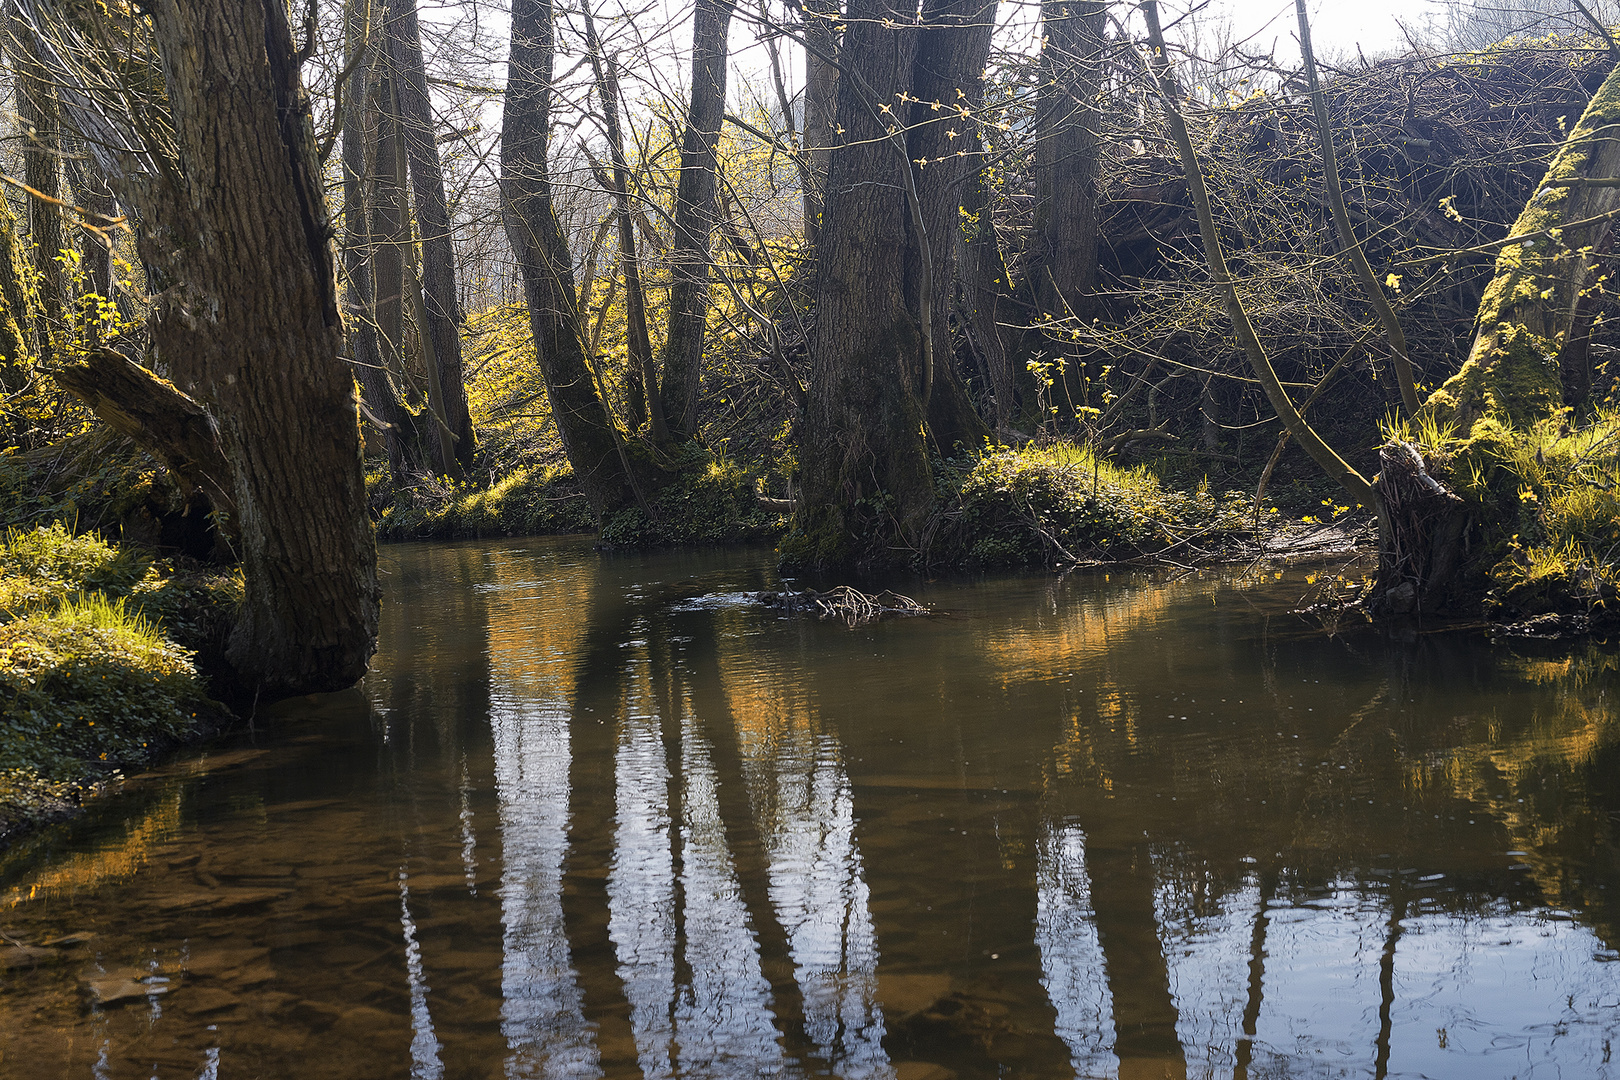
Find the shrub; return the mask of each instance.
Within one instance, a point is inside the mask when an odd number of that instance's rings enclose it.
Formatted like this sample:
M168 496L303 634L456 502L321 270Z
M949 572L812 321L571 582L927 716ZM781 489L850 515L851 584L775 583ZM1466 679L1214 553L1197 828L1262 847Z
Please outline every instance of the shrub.
M1126 469L1098 457L1088 448L1067 442L1019 449L991 448L974 458L945 463L939 474L946 509L929 558L930 563L982 568L1048 565L1073 558L1124 559L1157 552L1195 535L1203 546L1250 532L1251 499L1238 491L1216 498L1205 483L1192 492L1168 491L1146 467Z

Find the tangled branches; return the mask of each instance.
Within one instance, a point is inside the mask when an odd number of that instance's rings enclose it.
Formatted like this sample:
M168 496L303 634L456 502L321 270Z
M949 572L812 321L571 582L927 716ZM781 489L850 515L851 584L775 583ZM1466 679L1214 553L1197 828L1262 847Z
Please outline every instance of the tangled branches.
M840 586L824 591L814 590L767 592L758 595L764 606L777 608L786 616L807 615L822 619L840 619L850 627L887 618L925 616L931 614L930 610L909 597L886 590L873 594L867 594L848 586Z

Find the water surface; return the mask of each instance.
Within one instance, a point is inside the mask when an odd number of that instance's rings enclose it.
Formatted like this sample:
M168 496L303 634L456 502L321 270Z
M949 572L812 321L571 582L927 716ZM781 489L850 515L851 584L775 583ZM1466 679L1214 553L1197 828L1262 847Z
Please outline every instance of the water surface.
M1331 637L1287 612L1308 589L1303 571L1005 578L920 584L911 592L948 615L858 627L780 619L741 594L771 584L768 551L601 556L574 539L389 547L381 652L360 691L286 703L255 719L255 733L135 781L84 819L9 852L0 866L0 933L31 946L59 941L45 966L0 968L0 1077L850 1077L1603 1077L1620 1024L1615 816L1620 810L1620 735L1609 708L1617 657L1605 646L1552 649L1453 635Z

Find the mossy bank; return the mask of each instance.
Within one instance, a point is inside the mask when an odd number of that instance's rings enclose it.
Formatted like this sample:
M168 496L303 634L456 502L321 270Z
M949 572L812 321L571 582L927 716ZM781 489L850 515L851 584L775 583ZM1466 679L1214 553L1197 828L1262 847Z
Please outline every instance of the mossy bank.
M98 784L182 744L213 733L229 720L230 713L210 696L199 666L222 645L241 589L235 574L183 567L55 525L8 532L0 546L0 843L16 832L67 811Z

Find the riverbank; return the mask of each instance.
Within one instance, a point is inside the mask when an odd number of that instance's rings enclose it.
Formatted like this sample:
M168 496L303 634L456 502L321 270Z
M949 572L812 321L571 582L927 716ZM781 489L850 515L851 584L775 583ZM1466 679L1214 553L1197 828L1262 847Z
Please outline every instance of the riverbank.
M17 834L70 813L99 786L180 746L214 734L231 722L231 712L209 694L205 671L222 647L241 588L239 574L153 557L134 545L114 546L91 534L77 535L59 523L27 530L11 529L0 547L0 735L0 847Z

